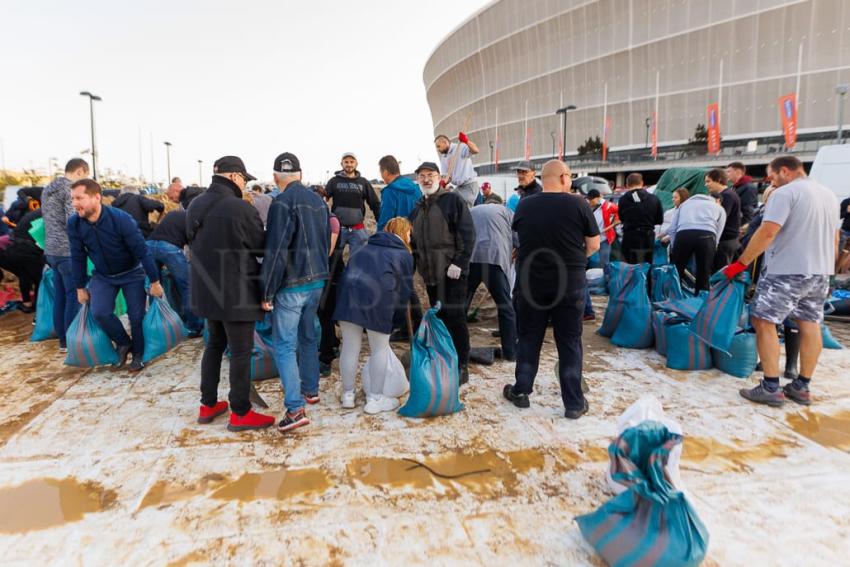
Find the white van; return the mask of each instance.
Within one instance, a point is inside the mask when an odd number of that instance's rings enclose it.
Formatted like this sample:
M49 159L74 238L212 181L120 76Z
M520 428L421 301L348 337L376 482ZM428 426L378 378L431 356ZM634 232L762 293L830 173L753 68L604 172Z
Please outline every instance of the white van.
M836 145L824 146L819 149L811 169L809 176L832 190L836 195L839 201L850 196L850 144Z

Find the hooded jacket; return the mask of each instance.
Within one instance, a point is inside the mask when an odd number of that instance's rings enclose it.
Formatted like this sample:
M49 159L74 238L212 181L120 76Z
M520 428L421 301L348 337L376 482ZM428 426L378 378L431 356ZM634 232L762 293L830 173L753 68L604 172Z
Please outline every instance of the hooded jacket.
M413 254L417 264L417 268L427 285L436 285L444 280L449 266L453 264L461 268L463 276L468 275L470 258L476 241L475 229L470 212L464 201L457 193L441 188L435 193L420 200L410 217L413 226L412 235Z
M144 237L148 237L151 233L153 229L149 221L149 214L153 212L164 212L164 203L133 193L122 193L112 202L112 207L123 210L135 219Z
M45 234L45 244L44 251L46 255L65 257L70 257L70 248L67 231L67 220L75 213L71 199L71 181L63 176L52 180L44 190L42 196L42 204Z
M741 224L748 224L752 219L758 206L758 188L756 184L750 176L744 174L733 187L738 196L740 201L741 219Z
M334 177L326 184L325 191L327 196L333 200L331 212L339 218L342 227L349 228L363 224L367 202L376 219L380 217L380 203L372 185L355 170L356 177L352 178L347 177L344 170L336 171Z
M408 218L418 202L422 197L422 194L418 184L403 176L399 176L386 186L381 193L380 214L377 224L377 231L383 231L388 221L396 217L403 217Z

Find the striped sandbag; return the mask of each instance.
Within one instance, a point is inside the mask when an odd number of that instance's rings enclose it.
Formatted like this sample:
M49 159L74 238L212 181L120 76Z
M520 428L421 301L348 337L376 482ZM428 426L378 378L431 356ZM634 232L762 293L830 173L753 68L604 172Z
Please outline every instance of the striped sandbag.
M652 302L658 302L670 299L684 299L686 296L681 287L678 271L674 265L665 265L652 267Z
M733 339L738 328L744 306L746 289L750 282L749 272L743 272L731 281L721 272L717 272L711 277L709 294L699 311L693 319L690 329L694 334L712 348L728 353Z
M55 286L54 279L56 274L54 269L48 269L43 273L41 281L39 285L36 303L36 312L35 323L30 340L34 342L52 339L57 337L54 327L53 320L53 316L55 296Z
M729 354L715 349L711 349L713 365L718 369L725 373L738 378L747 378L754 372L758 362L757 344L755 333L742 331L735 335L729 349Z
M656 352L666 357L667 349L666 322L675 317L675 314L662 311L654 311L653 314L652 325Z
M689 322L680 318L672 318L665 323L667 350L667 368L679 370L703 370L712 368L712 360L710 348L689 330Z
M667 312L674 313L690 321L696 316L705 301L703 296L689 297L679 299L670 299L663 301L652 303L653 309Z
M639 425L625 430L609 447L611 477L618 483L629 487L593 512L576 517L581 533L607 564L614 567L661 566L695 567L705 559L710 535L683 493L673 487L664 471L672 449L683 442L682 436L671 433L663 424L653 421L643 421Z
M167 301L160 298L151 297L150 306L142 322L144 342L143 362L148 362L172 349L185 339L187 335L183 322Z
M611 338L617 329L621 320L629 307L628 302L629 295L633 286L638 285L638 280L642 276L644 293L646 293L646 275L649 269L647 264L634 265L621 262L610 262L609 298L602 324L596 332L602 336Z
M77 315L70 325L66 333L67 353L65 364L70 366L83 367L93 367L118 363L117 353L110 339L103 330L96 322L92 314L89 303L84 303Z
M274 354L271 346L260 334L258 330L255 330L253 338L254 342L250 364L250 376L252 381L259 381L274 378L279 375L274 358Z

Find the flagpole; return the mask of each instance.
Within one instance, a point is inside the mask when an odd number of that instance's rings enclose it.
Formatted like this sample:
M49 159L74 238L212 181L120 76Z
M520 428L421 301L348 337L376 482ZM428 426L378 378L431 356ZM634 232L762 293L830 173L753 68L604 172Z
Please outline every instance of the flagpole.
M658 122L659 104L660 82L660 72L661 71L657 70L656 75L656 88L655 101L654 126L654 136L655 138L653 142L654 146L654 161L658 159L657 145L658 133Z
M608 122L607 113L608 85L607 87L607 80L604 84L603 107L603 121L602 125L603 141L603 161L606 161L607 153L607 126Z

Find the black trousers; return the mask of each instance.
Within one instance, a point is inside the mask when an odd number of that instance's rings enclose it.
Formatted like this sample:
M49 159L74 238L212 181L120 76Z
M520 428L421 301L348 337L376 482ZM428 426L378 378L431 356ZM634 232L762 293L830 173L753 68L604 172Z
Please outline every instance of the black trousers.
M684 230L676 233L670 261L676 265L680 280L684 281L684 272L692 257L695 257L696 269L695 280L695 291L709 290L709 282L716 249L714 232L699 230Z
M241 416L251 410L250 395L250 363L253 347L254 321L240 322L207 320L209 339L204 351L201 364L201 403L208 406L216 405L218 399L217 394L220 378L222 357L228 346L231 353L229 378L230 384L229 399L231 411Z
M654 230L650 229L638 229L634 230L624 230L623 233L621 250L625 262L631 264L652 263L655 238Z
M722 240L718 243L713 262L712 271L715 272L721 269L732 262L737 257L740 246L738 239L729 239L727 240Z
M455 281L445 276L435 285L426 285L430 305L434 306L438 300L442 305L438 315L445 324L451 336L458 355L458 361L460 366L468 365L470 344L466 316L467 276L462 276Z
M483 282L497 306L498 312L498 319L502 350L504 358L513 359L516 355L516 315L510 291L510 283L507 275L500 266L492 264L471 263L467 289L467 310L479 285Z
M538 369L540 352L548 323L551 318L559 360L559 379L563 403L567 410L583 409L585 401L581 386L583 357L582 334L582 317L584 309L585 271L581 268L568 270L565 289L552 293L530 292L517 291L515 298L519 339L515 372L516 382L514 389L516 393L531 394Z
M339 347L340 342L336 334L335 325L333 314L335 310L338 285L345 267L342 256L342 252L338 249L331 256L329 260L330 276L329 280L325 286L319 304L318 315L321 328L321 334L319 348L319 361L325 364L330 364L335 357L335 349Z
M45 260L42 250L33 243L25 241L17 241L11 243L8 247L0 252L0 268L10 271L18 278L22 301L28 303L33 300L41 281Z

